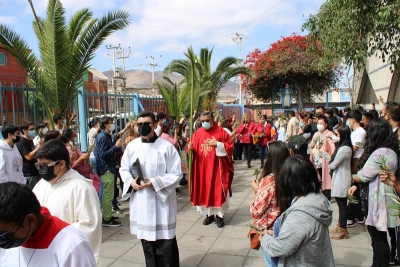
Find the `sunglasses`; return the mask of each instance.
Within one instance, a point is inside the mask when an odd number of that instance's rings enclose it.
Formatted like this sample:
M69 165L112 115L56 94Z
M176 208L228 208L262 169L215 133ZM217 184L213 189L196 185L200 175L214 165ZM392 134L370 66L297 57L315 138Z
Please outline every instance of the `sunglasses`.
M35 168L36 166L37 170L42 170L44 171L48 170L49 167L53 167L57 165L60 161L60 160L53 162L49 164L46 164L42 165L37 162L36 164L35 162Z
M146 122L142 123L137 123L137 125L136 123L137 127L147 126L146 127L151 125L154 123L149 122Z

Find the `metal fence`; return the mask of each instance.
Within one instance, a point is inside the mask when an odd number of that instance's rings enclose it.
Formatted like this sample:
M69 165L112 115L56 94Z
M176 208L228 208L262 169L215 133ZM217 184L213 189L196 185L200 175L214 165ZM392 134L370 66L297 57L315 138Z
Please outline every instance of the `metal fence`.
M95 117L101 117L106 115L114 118L116 126L116 130L119 131L124 127L129 119L137 115L141 110L149 110L155 112L162 112L167 113L166 105L162 96L156 96L140 95L136 93L98 93L93 91L88 92L81 88L77 92L77 97L70 105L69 110L73 111L77 116L73 126L79 135L81 149L85 151L87 147L87 134L89 126L89 122ZM44 108L34 94L35 89L26 87L0 86L1 103L0 108L0 127L6 123L18 125L25 121L31 121L35 122L48 120L47 114Z

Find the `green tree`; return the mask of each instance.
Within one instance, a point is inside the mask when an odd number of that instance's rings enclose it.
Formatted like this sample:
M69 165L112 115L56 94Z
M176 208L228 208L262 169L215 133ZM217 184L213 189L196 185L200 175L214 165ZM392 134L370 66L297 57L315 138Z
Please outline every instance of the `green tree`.
M75 115L69 110L70 104L74 102L78 88L83 85L82 78L83 73L90 65L91 60L95 57L95 52L107 36L116 31L123 29L129 25L129 12L116 10L108 13L99 19L92 18L92 12L86 8L75 13L67 25L64 7L59 0L49 0L45 18L37 17L35 10L30 0L29 0L35 19L33 27L38 39L40 60L25 41L15 32L5 25L0 24L0 43L4 45L8 52L14 56L22 67L28 72L29 85L36 89L35 95L45 109L54 129L53 114L58 112L71 120Z
M156 82L156 85L160 91L160 92L164 99L168 110L169 116L174 116L177 118L179 118L181 114L187 110L188 104L187 97L189 88L187 86L183 87L183 79L180 83L175 83L167 76L163 76L165 82Z
M327 0L320 8L317 14L311 15L303 25L303 30L308 30L311 38L316 38L324 50L324 55L314 64L320 68L325 68L332 63L341 64L343 61L346 66L354 66L354 68L359 70L365 67L367 56L375 55L381 58L383 62L390 62L392 70L399 67L400 45L399 47L400 33L400 0Z
M180 60L174 60L166 67L165 71L168 73L174 72L182 75L185 86L190 87L191 85L191 78L193 75L194 101L193 105L195 110L199 110L202 108L205 110L212 110L216 102L217 96L223 86L231 79L241 74L247 75L252 77L252 71L245 66L241 66L241 62L239 59L232 57L227 57L221 60L214 71L211 70L211 61L213 49L201 48L199 56L196 56L191 46L185 54L186 59ZM185 90L185 92L190 92L190 90Z

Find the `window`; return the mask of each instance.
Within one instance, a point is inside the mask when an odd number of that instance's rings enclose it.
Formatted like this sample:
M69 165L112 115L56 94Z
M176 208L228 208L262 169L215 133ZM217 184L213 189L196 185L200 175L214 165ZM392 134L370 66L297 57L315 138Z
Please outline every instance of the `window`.
M8 66L8 55L4 53L0 52L0 65L6 66L7 64Z

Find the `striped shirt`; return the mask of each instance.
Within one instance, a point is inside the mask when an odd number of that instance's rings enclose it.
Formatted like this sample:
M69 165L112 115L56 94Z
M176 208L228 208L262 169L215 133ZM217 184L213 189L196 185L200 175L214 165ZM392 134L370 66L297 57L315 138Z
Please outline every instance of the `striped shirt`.
M250 213L258 227L264 229L268 229L272 228L274 222L279 215L279 207L277 206L276 193L275 180L273 174L271 174L261 179L258 189L256 190L254 199L250 205Z

